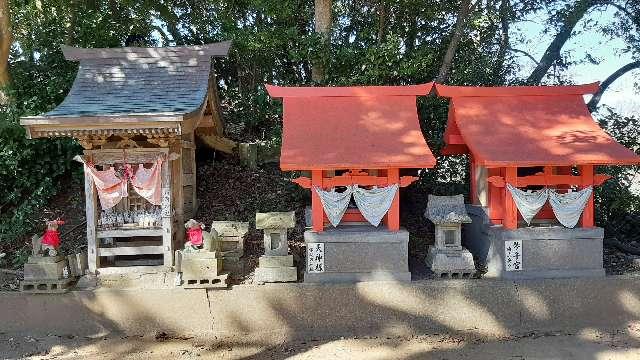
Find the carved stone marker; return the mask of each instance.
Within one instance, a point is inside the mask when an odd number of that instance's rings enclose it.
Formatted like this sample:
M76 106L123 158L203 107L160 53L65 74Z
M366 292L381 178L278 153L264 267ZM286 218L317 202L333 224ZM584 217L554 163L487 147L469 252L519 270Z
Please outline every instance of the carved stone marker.
M265 254L259 258L259 266L256 270L255 275L255 281L258 283L275 282L289 282L297 280L297 271L293 263L293 256L288 254L287 231L289 229L295 227L295 212L273 212L269 213L256 213L256 229L262 229L264 232L264 242Z
M476 272L472 254L466 249L462 247L461 240L461 227L462 223L471 223L471 219L468 215L465 208L463 195L449 196L439 196L429 195L428 204L425 216L435 224L435 244L429 247L426 263L437 276L442 277L469 277Z

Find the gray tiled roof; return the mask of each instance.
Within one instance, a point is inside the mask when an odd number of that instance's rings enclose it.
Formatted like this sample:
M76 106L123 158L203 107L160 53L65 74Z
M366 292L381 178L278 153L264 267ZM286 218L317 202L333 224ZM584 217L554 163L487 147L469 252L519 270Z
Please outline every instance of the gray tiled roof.
M449 196L441 196L429 195L427 207L424 216L430 220L435 224L458 223L471 223L472 219L468 215L465 208L464 200L464 196L460 194L461 195Z
M157 115L185 115L200 109L206 98L212 56L226 56L231 42L223 42L209 45L184 47L149 48L84 49L63 47L63 51L67 59L80 61L78 73L69 93L62 103L53 110L40 116L42 118L88 117L107 117L117 120L118 116Z

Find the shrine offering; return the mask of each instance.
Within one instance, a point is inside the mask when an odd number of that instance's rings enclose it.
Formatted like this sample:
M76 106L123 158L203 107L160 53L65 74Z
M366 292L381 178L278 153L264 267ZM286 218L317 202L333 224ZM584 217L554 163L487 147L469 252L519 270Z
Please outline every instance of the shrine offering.
M487 268L489 277L522 278L584 276L604 276L602 251L603 229L594 226L594 189L609 179L608 175L595 173L597 165L631 165L640 163L640 157L617 142L602 130L591 115L582 95L595 93L600 87L595 83L575 86L469 87L435 85L437 94L450 99L449 116L444 138L446 144L442 154L449 155L468 154L471 166L471 205L467 209L474 222L465 226L464 243Z
M409 185L417 179L411 169L430 168L435 165L435 159L425 141L419 125L415 97L428 94L433 86L429 84L405 86L337 87L282 87L266 85L270 95L283 101L283 130L280 163L281 170L302 171L311 175L297 178L294 182L311 191L310 228L304 235L308 251L317 251L313 258L308 256L304 282L324 282L384 279L410 280L407 255L408 232L400 227L400 189ZM409 174L401 175L401 169ZM322 266L316 258L322 258Z
M215 137L223 134L215 77L211 69L212 57L226 57L230 46L230 41L196 46L146 48L138 47L87 49L62 46L62 52L67 60L79 62L79 69L69 94L55 109L40 115L20 118L29 138L71 137L77 139L85 151L74 159L82 163L85 179L88 266L91 273L118 273L128 270L134 271L142 266L159 271L171 270L174 264L174 251L184 244L185 232L178 226L194 214L197 207L195 145L196 132L205 137Z

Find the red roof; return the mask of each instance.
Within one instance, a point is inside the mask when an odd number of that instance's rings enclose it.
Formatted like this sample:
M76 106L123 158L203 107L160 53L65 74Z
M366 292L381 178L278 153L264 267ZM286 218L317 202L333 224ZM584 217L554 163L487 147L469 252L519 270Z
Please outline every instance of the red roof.
M598 90L598 83L575 86L488 87L461 87L436 84L436 91L438 95L451 98L448 123L444 138L448 145L442 152L452 154L471 152L479 164L490 167L503 166L546 166L640 164L640 157L617 142L602 130L588 110L582 95L593 93Z
M282 170L398 168L427 168L435 166L436 161L425 141L419 125L416 104L416 96L428 94L433 86L429 84L405 86L339 87L281 87L266 85L267 89L272 98L283 98L283 134L280 163Z

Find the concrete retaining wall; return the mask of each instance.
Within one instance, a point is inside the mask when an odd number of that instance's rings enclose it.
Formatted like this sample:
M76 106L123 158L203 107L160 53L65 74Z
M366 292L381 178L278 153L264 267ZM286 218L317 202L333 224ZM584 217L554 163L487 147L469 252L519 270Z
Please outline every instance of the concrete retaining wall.
M27 295L16 293L0 293L0 331L6 333L50 334L88 336L113 332L139 335L162 331L173 334L230 337L246 337L283 340L307 337L325 337L349 335L366 336L403 336L439 332L462 332L484 337L493 337L539 330L621 329L634 321L640 321L640 277L608 277L599 279L562 279L509 282L494 280L454 280L402 283L384 282L349 285L270 284L263 286L236 286L231 290L111 290L81 291L60 295Z

